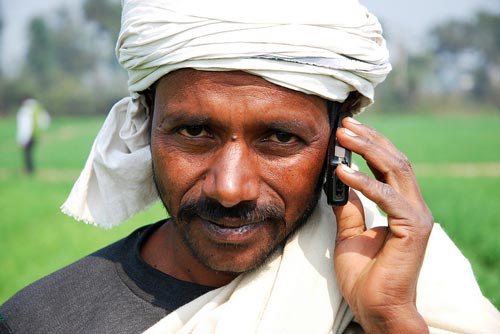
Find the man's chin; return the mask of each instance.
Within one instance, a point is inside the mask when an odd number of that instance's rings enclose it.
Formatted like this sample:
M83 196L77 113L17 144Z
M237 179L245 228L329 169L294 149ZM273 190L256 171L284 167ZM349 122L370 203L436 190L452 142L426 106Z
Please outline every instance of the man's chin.
M221 259L207 259L199 261L206 267L214 272L226 275L238 276L238 275L251 272L257 270L267 264L272 256L273 253L282 250L282 242L269 250L260 254L251 254L240 253L229 258Z

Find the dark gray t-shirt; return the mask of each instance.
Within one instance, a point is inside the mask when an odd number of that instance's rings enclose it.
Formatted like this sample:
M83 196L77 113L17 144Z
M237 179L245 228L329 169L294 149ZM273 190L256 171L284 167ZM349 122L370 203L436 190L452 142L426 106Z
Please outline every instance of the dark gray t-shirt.
M30 285L19 292L0 307L0 334L14 333L31 334L47 334L114 333L118 334L141 333L172 311L212 289L212 288L178 280L157 270L143 261L140 255L140 248L145 239L165 221L140 228L127 237L72 264Z

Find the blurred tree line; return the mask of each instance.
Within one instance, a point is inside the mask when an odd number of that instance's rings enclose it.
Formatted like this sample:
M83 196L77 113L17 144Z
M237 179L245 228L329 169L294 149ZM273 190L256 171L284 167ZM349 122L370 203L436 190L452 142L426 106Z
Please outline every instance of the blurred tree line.
M24 96L33 96L40 100L53 115L85 115L106 113L112 104L127 94L126 73L117 63L114 52L114 45L119 32L121 7L120 0L82 0L81 11L75 13L63 7L51 15L34 17L30 22L28 31L29 45L21 70L13 77L5 76L0 70L0 115L15 112ZM430 45L409 52L407 45L396 48L396 57L392 57L394 70L385 83L378 87L376 107L383 111L414 111L429 103L445 104L461 102L487 104L498 110L500 105L500 14L481 12L475 14L472 20L445 22L428 31ZM389 46L393 42L389 31L387 37ZM2 28L2 14L0 10L0 39Z
M473 112L479 109L473 107L479 105L488 106L495 110L500 111L500 13L477 12L469 21L450 20L435 26L428 33L428 45L412 52L402 45L396 49L396 59L392 59L393 71L386 81L378 89L377 94L378 100L377 107L382 110L409 111L422 110L422 106L429 106L431 109L448 105L452 107L462 105L461 110ZM391 45L391 36L389 31L388 44Z
M117 63L114 53L114 44L119 33L121 8L120 0L82 0L81 11L73 11L63 6L50 15L33 17L28 25L28 47L22 67L15 76L8 76L0 72L0 114L14 113L25 96L36 97L53 115L84 115L106 113L115 101L127 94L126 73Z

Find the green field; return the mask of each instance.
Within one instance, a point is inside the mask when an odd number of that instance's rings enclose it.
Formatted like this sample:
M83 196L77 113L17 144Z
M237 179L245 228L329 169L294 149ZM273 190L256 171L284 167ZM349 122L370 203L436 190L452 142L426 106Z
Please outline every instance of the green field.
M55 119L48 132L44 133L36 151L37 173L33 178L23 175L21 153L15 142L15 122L12 117L0 120L0 253L2 257L2 266L0 272L0 304L16 291L27 284L129 233L138 226L158 220L164 215L163 209L157 205L117 228L108 231L76 222L60 213L59 209L84 163L102 119L96 118L73 119ZM441 223L466 256L470 259L483 292L500 309L500 239L498 226L500 209L500 114L431 116L427 115L371 115L367 114L359 118L383 132L411 159L425 197L437 222Z

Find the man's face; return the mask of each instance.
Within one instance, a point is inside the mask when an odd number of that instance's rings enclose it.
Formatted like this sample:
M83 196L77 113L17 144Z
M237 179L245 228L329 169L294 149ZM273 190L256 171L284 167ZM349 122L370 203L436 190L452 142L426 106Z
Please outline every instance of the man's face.
M326 102L321 98L290 90L270 83L261 78L242 72L210 72L185 69L168 74L159 81L156 91L151 136L151 144L155 181L162 200L172 218L173 228L179 252L187 253L191 258L216 272L238 273L250 270L261 264L306 218L316 203L320 190L322 168L329 138L329 126Z

